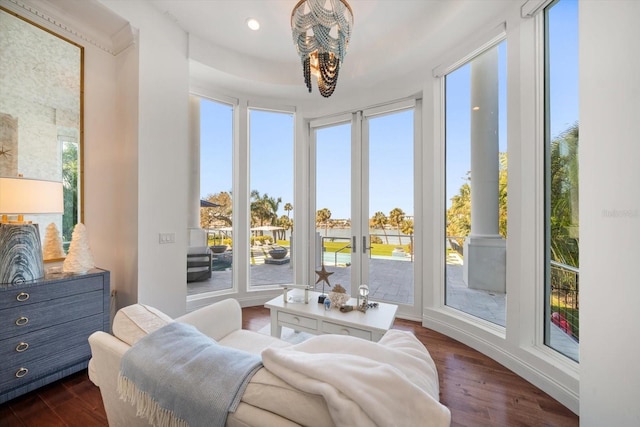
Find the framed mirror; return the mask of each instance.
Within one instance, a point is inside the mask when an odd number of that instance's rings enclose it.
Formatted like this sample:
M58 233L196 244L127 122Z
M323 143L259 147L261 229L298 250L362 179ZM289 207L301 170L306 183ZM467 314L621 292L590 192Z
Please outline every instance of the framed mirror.
M0 97L0 176L30 178L63 182L64 214L50 215L39 215L33 218L25 218L39 224L42 243L46 242L46 233L51 224L55 224L66 253L75 224L84 221L83 212L83 47L5 8L0 7Z

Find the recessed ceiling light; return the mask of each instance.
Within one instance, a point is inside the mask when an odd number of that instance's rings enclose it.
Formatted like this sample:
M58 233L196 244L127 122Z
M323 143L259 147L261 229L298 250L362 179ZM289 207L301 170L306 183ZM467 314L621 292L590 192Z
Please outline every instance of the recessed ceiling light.
M260 24L257 19L253 18L248 18L246 21L247 25L251 30L255 31L259 30L260 26Z

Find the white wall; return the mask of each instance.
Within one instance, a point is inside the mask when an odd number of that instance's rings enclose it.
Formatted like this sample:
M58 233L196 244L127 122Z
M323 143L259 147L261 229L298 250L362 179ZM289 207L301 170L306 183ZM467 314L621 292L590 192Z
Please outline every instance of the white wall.
M640 284L638 268L638 239L640 235L640 168L637 164L640 160L640 60L637 55L640 38L640 27L637 21L640 14L640 1L580 1L580 182L581 314L580 413L582 426L640 426L640 406L638 402L640 375L637 359L640 352L639 338L640 314Z
M142 2L128 2L105 0L103 4L128 21L139 31L138 40L137 111L129 111L129 120L132 113L137 113L137 127L128 127L125 139L133 144L136 138L132 134L134 128L137 133L137 216L125 219L137 222L137 261L137 282L138 302L153 305L173 317L186 312L186 272L188 173L188 109L189 75L187 56L187 36L180 28L150 5ZM159 233L175 233L175 244L159 244ZM136 101L134 94L124 93L121 98L121 109L131 107L127 103ZM123 188L136 188L135 176L131 175L131 181ZM136 166L126 162L125 172ZM130 90L136 90L135 84L131 84Z
M116 289L124 295L128 293L124 288L126 283L118 267L121 262L122 239L121 226L118 215L122 205L119 189L123 184L120 174L116 173L119 168L113 167L120 164L120 150L113 147L119 147L121 142L116 105L117 82L116 77L116 65L113 55L84 42L85 47L84 70L84 137L83 141L84 177L84 221L88 232L96 266L111 271L111 290Z

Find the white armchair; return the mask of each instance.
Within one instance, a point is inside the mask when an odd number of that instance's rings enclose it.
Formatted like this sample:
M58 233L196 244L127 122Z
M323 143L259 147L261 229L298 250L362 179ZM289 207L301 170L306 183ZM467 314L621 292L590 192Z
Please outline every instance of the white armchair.
M117 390L117 380L122 355L143 336L173 321L179 321L193 325L202 333L216 340L221 344L258 354L264 349L270 346L284 347L290 344L273 337L242 329L242 309L236 300L227 299L187 314L174 320L155 308L139 304L135 304L119 310L114 318L113 327L113 335L103 332L96 332L89 337L92 355L89 365L89 378L100 389L110 427L149 427L148 420L136 416L135 407L120 399ZM232 420L252 418L255 411L265 412L241 403ZM273 418L277 421L280 417L266 414L267 418ZM273 425L282 425L277 422Z

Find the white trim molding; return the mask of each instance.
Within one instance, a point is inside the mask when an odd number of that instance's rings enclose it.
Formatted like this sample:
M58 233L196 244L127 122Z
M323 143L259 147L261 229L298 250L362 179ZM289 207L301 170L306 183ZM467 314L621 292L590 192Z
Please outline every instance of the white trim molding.
M123 25L118 31L113 34L100 35L79 29L79 26L73 25L57 16L57 11L52 7L47 7L47 3L39 2L37 8L30 4L19 0L0 0L0 5L30 21L56 32L75 41L85 42L103 51L115 56L122 52L135 43L137 39L137 31L127 23L123 21Z

